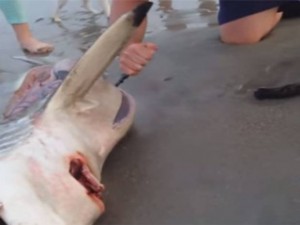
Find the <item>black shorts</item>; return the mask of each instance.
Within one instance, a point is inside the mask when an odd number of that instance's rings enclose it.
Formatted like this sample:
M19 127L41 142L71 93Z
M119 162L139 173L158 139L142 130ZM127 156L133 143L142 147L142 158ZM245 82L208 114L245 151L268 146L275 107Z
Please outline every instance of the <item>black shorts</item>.
M225 23L229 22L260 12L273 8L278 7L279 11L283 11L283 17L288 18L300 16L300 0L220 0L219 21L220 26Z

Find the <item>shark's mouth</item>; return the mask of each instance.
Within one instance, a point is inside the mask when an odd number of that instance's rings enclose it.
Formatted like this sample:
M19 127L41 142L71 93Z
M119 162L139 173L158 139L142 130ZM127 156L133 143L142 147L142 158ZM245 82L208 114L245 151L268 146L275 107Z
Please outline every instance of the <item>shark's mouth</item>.
M71 158L69 172L86 190L87 195L92 198L93 201L99 206L101 211L103 211L102 194L104 191L104 187L93 174L87 164L83 159L79 158L73 158L72 160Z

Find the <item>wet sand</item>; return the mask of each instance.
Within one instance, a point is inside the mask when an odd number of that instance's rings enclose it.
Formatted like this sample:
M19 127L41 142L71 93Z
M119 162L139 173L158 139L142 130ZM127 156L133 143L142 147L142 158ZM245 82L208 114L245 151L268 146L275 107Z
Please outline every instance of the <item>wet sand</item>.
M300 187L299 183L300 171L299 133L300 129L298 116L299 98L279 101L267 101L259 102L253 99L252 92L256 87L279 85L300 80L299 75L300 66L299 61L299 20L283 22L267 40L254 46L232 46L224 45L219 42L217 28L190 29L178 32L165 31L151 38L159 44L159 53L153 62L140 77L130 80L122 86L136 97L138 104L138 112L134 129L131 133L110 156L104 171L104 181L107 186L107 212L100 220L99 224L215 224L221 225L262 224L300 224Z
M265 41L253 46L231 46L220 43L216 26L199 27L187 26L183 29L161 29L155 32L150 30L147 40L155 41L159 46L159 52L153 61L139 77L129 79L122 87L136 98L138 109L134 127L127 137L120 143L109 157L103 172L103 181L107 189L105 196L107 211L96 224L204 224L233 225L300 224L300 194L299 189L300 165L299 138L300 128L298 111L300 98L276 101L265 101L259 102L253 99L252 92L256 87L277 85L300 80L299 71L300 27L299 20L284 21ZM84 26L78 26L73 24L93 23L86 14L79 14L85 21L77 20L73 23L71 18L67 18L68 31L56 27L45 20L35 24L34 31L48 30L41 37L54 41L59 46L49 61L62 57L81 54L80 47L85 45L84 38L79 36ZM14 72L24 71L29 65L12 61L8 56L20 53L16 46L3 45L0 61L6 83L2 83L9 91L10 86L17 77ZM116 80L120 73L115 62L109 70L111 80ZM6 33L2 41L8 44L13 41ZM204 24L214 20L208 16L200 19Z

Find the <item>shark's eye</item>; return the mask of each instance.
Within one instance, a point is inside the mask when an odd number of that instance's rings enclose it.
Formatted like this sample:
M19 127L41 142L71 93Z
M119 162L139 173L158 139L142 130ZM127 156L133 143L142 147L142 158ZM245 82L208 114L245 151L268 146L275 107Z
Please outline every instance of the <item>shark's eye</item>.
M113 124L119 123L125 118L128 116L130 109L130 104L127 96L122 92L120 93L122 93L122 97L121 104L115 118L113 123L115 123Z

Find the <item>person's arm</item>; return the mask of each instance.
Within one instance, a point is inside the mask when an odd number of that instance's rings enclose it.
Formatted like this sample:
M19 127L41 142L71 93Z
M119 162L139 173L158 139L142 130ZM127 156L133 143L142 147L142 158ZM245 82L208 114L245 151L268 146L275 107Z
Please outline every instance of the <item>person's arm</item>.
M131 10L140 4L147 1L148 0L113 0L112 3L110 20L110 24L111 24L117 20L120 16L127 12ZM145 19L138 29L136 31L129 43L137 43L142 42L147 26L147 19Z
M139 73L144 67L151 60L157 49L157 47L155 44L148 42L142 43L147 26L147 19L145 19L126 46L120 54L120 67L123 73L130 75L135 75ZM112 23L118 19L121 15L133 9L140 4L148 0L113 0L112 5L110 19L110 23Z

